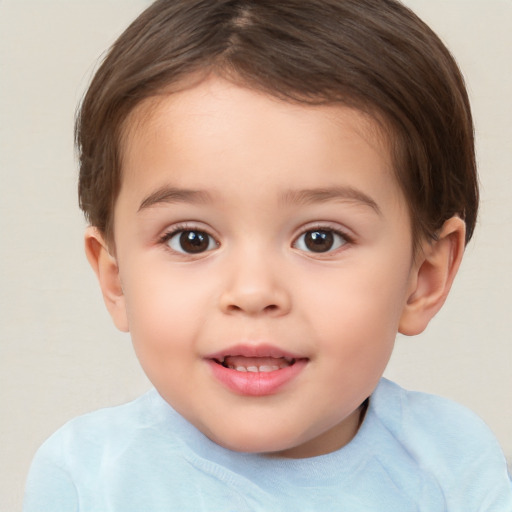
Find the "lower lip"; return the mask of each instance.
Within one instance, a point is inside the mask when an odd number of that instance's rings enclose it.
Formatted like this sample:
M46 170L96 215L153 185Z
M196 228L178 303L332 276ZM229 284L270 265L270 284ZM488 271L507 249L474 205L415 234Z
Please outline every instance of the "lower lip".
M267 372L243 372L224 367L211 359L208 362L215 377L223 384L232 391L238 394L248 396L265 396L275 394L284 386L300 374L307 364L307 360L298 360L292 365L278 370Z

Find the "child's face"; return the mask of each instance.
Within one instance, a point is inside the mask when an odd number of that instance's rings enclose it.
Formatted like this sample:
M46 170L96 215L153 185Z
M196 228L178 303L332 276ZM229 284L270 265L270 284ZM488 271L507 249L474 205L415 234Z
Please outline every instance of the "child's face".
M121 288L116 324L131 332L136 353L151 382L173 407L215 442L236 451L277 452L290 457L314 456L332 451L347 443L357 431L361 404L372 393L389 359L403 312L415 284L410 222L405 201L392 173L390 155L375 124L360 113L341 106L311 107L287 103L215 78L163 99L155 106L142 106L132 115L123 150L123 181L115 210L114 233Z

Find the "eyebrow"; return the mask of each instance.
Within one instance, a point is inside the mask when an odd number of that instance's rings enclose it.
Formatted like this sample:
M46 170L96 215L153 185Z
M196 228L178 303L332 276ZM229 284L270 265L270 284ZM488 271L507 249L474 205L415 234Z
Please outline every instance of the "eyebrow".
M296 190L289 190L284 193L281 198L285 204L305 205L333 201L353 201L372 208L377 214L382 215L380 208L372 198L363 192L352 187L330 187L328 188L319 188ZM204 203L211 202L212 199L210 194L204 190L184 189L168 186L164 186L153 192L143 199L138 209L138 212L159 204L168 204L188 202L191 203Z
M359 203L369 207L375 211L379 215L383 215L376 201L365 193L352 187L329 187L327 188L318 188L299 190L290 190L283 194L282 199L284 203L303 205L328 202L331 201L346 201Z
M201 190L185 189L167 186L164 186L153 192L143 199L138 209L138 212L156 205L164 203L178 203L182 202L197 203L205 203L211 201L211 197L209 193Z

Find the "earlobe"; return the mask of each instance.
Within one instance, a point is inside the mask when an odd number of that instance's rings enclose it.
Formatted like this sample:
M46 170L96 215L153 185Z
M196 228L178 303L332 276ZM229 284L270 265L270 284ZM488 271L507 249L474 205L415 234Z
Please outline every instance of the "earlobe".
M415 335L421 333L445 302L462 259L465 243L465 223L457 215L445 221L436 240L425 242L423 249L417 256L417 260L411 276L411 286L405 306L399 323L399 332L406 335Z
M107 308L117 328L122 331L129 332L126 310L125 299L119 274L119 269L116 258L110 254L103 236L97 228L90 226L86 230L84 239L85 243L85 250L87 258L98 279L104 300Z

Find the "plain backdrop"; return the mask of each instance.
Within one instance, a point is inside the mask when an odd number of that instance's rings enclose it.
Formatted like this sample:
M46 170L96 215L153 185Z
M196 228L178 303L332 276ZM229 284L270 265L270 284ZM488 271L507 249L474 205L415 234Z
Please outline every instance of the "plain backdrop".
M0 0L0 397L1 401L0 512L20 510L25 477L33 454L42 441L70 418L85 412L132 399L150 387L131 350L129 337L116 332L105 310L96 282L83 254L83 220L76 201L77 173L73 147L73 123L75 110L100 56L122 30L150 2L138 0ZM410 0L406 1L448 44L465 74L474 109L482 198L480 222L446 306L423 335L413 338L400 337L386 375L406 387L433 392L455 399L476 411L492 427L509 459L512 455L512 343L510 330L512 285L512 0Z

